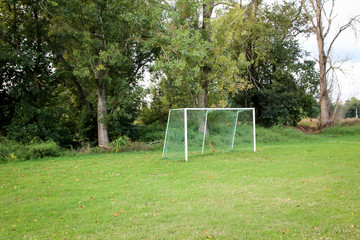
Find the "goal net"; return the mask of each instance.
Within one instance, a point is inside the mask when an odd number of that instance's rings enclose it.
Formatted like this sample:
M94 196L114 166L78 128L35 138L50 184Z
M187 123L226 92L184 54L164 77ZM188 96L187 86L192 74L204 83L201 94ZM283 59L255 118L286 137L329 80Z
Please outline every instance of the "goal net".
M183 109L171 109L169 112L167 127L165 136L163 152L163 158L169 159L185 159L187 162L189 155L195 155L222 152L227 152L233 150L239 151L242 150L251 150L256 151L255 124L255 108L185 108Z

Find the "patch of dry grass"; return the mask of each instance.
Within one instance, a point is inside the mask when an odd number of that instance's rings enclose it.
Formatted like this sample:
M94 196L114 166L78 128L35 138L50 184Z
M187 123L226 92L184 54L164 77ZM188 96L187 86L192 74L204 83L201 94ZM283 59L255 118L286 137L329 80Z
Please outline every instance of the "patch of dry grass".
M360 124L360 119L358 118L345 118L347 119L342 119L340 122L341 126L355 126Z
M316 118L305 118L301 120L298 124L298 125L302 125L316 128L319 120Z

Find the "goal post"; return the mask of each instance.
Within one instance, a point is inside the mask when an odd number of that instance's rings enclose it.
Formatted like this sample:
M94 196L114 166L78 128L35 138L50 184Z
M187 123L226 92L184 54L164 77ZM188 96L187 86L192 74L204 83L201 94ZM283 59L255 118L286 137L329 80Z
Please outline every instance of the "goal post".
M162 157L168 159L179 159L184 158L188 161L189 154L194 155L199 154L203 154L207 152L227 152L233 150L252 150L256 152L255 108L183 108L181 109L171 109L169 112L165 137Z

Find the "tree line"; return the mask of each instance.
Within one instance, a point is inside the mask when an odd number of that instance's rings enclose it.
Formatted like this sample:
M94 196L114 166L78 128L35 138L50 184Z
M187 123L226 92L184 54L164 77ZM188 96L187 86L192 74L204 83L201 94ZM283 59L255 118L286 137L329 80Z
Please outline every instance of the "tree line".
M148 125L156 122L164 123L169 109L179 107L256 107L258 123L268 127L276 124L295 125L302 117L319 115L317 98L324 95L319 86L321 78L315 68L316 61L306 59L307 54L300 46L298 39L299 34L309 34L314 27L309 22L310 11L304 11L304 4L293 2L284 2L267 5L262 0L243 1L189 0L163 1L159 0L69 0L65 1L51 0L0 0L0 77L1 81L0 92L0 131L2 135L20 142L30 142L34 137L53 140L63 147L78 146L86 142L92 145L105 145L120 136L128 136L135 140L139 137L139 125ZM146 72L151 76L152 83L150 87L141 86ZM146 95L150 96L151 101L144 100Z

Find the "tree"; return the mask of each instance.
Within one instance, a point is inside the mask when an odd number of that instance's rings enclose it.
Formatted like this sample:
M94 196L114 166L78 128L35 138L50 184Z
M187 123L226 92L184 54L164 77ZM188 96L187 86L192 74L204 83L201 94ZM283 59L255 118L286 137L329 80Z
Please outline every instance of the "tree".
M239 88L245 88L248 84L239 77L239 71L242 69L237 66L245 59L235 59L231 57L231 54L221 41L213 35L212 28L212 14L217 1L205 0L199 1L177 0L170 13L170 17L166 26L168 30L160 36L163 42L161 56L157 59L155 67L159 74L166 101L170 102L172 107L206 107L210 105L214 105L227 106L228 91L236 84ZM208 99L211 95L212 99Z
M0 117L2 122L1 131L5 131L9 137L21 141L30 141L33 137L38 137L42 139L51 138L59 143L63 143L68 140L69 135L67 127L62 122L54 119L62 119L63 110L55 108L56 103L53 98L58 87L58 83L54 77L54 72L52 68L52 62L53 58L49 33L50 26L48 17L43 7L48 5L49 1L18 1L2 0L0 3L0 29L1 33L0 38L1 47L0 52L0 77L1 81L0 92L2 96Z
M354 26L354 24L360 20L360 15L350 18L348 22L340 27L332 37L331 34L332 26L335 16L333 14L335 6L335 0L301 0L302 6L311 24L311 31L316 37L318 51L319 79L320 97L319 95L320 115L319 127L321 128L325 127L331 123L330 114L330 99L329 95L330 87L328 76L329 72L334 68L331 63L331 55L333 48L335 42L341 34L343 32L349 28ZM327 3L332 3L328 11L327 7Z
M231 51L233 59L245 55L246 63L240 77L251 83L253 87L241 90L235 94L231 94L233 107L256 107L257 122L265 126L271 126L277 124L296 125L300 118L312 114L317 84L313 61L304 61L303 57L307 54L301 50L297 40L297 35L304 31L304 18L296 5L292 3L275 4L271 6L265 5L258 1L254 1L250 4L233 7L218 19L217 30Z
M141 98L140 90L137 84L137 80L144 66L154 58L154 47L146 41L151 39L158 24L159 13L156 1L149 0L137 1L128 0L122 1L73 0L60 2L56 14L59 19L55 19L54 23L59 29L53 34L61 36L65 35L69 38L64 51L58 53L70 66L74 75L79 96L83 96L85 91L96 97L98 136L98 144L105 146L109 143L109 124L118 128L127 124L133 120L133 114L137 107ZM81 98L86 106L86 96Z
M346 102L345 109L345 118L359 118L360 114L360 100L358 100L358 99L354 97L352 98Z

